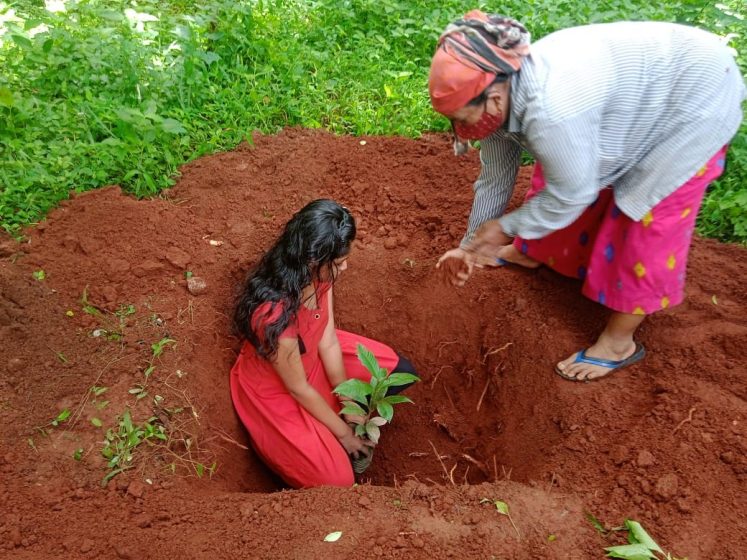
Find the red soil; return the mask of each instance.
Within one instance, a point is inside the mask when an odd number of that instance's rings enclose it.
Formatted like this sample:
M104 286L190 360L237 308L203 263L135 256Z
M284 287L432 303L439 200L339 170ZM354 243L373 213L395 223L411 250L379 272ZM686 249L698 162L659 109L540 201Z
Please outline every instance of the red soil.
M0 497L0 555L4 558L409 558L601 558L603 547L624 542L623 533L602 537L584 517L589 511L611 528L629 517L640 521L666 549L691 559L738 559L747 548L746 522L747 329L746 250L696 238L691 255L686 303L648 319L639 336L650 352L644 362L597 383L573 384L552 373L554 362L589 343L603 324L605 311L580 295L578 284L546 269L481 271L462 289L447 287L433 269L437 257L460 240L471 202L471 183L479 169L477 155L455 160L445 137L433 136L417 141L393 138L352 138L292 129L231 152L201 159L184 167L178 185L158 199L136 201L112 187L73 197L27 233L25 242L0 241ZM401 406L384 432L372 468L355 489L285 490L247 448L249 442L232 409L227 377L238 347L227 326L235 285L295 209L317 197L331 197L350 207L359 222L359 242L336 289L338 326L390 343L413 360L424 380L408 392L416 404ZM105 433L128 407L137 423L156 415L170 433L169 446L141 444L130 469L101 486L107 468L100 452ZM186 289L185 270L206 281L206 291L195 296ZM481 498L506 501L517 529ZM38 430L65 408L73 412L67 423ZM175 340L154 360L151 345L165 337ZM85 314L80 303L83 292L103 314ZM144 383L147 396L139 400L128 390ZM332 530L344 532L338 543L322 542ZM529 170L523 170L515 202L526 186ZM99 397L88 391L92 386L109 388ZM135 313L113 313L132 303ZM144 372L151 362L157 367L146 380ZM42 282L31 274L44 269Z

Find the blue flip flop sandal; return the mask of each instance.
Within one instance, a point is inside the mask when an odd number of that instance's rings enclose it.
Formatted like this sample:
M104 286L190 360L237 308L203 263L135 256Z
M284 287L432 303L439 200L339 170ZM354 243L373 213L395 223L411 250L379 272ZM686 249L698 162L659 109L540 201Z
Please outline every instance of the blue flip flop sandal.
M570 376L559 370L556 365L555 372L560 376L568 380L578 382L587 382L597 380L606 377L615 371L640 361L645 355L645 348L640 343L636 343L635 351L632 355L625 359L616 361L587 357L585 349L577 353L573 363L580 362L607 368L611 370L604 374L590 379L579 379L576 377Z

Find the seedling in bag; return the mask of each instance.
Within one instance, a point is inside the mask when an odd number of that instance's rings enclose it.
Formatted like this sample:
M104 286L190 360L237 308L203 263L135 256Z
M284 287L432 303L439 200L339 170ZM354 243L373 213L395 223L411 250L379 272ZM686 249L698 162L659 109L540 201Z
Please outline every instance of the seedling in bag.
M386 369L381 367L372 352L359 343L357 349L357 354L360 361L371 374L371 381L367 382L357 379L349 379L339 385L334 389L334 393L348 399L339 414L360 417L356 419L354 431L357 436L368 439L376 445L379 441L381 427L392 420L394 412L394 405L401 403L412 403L410 399L402 395L388 394L392 388L411 384L421 380L418 376L408 373L389 373ZM353 460L353 466L356 473L362 473L371 462L373 450L369 450L369 456Z

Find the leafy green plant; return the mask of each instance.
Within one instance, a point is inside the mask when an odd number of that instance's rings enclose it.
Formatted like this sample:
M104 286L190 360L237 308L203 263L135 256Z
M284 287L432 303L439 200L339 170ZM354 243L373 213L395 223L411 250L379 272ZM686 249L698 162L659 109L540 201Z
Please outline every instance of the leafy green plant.
M410 384L420 380L418 376L407 373L388 373L386 369L381 367L373 354L362 345L358 343L357 354L360 361L371 374L371 381L367 382L357 379L349 379L339 385L334 389L334 393L349 400L345 402L340 414L360 417L355 427L355 435L367 438L375 444L379 441L381 427L392 420L394 412L393 405L401 403L412 403L410 399L401 395L386 395L391 388Z
M117 429L108 428L101 453L108 460L107 466L111 471L102 479L102 485L106 485L110 479L133 466L134 452L143 443L153 444L158 441L164 441L168 439L164 426L158 422L157 417L152 417L140 424L136 424L132 420L129 410L125 410L119 421Z
M628 531L628 538L629 544L609 547L605 548L608 557L629 560L688 560L685 558L677 558L669 553L665 553L663 550L643 528L638 522L629 519L625 521L625 527Z
M438 36L447 23L477 5L473 0L444 0L438 3L397 0L264 0L260 2L206 0L200 4L151 0L90 0L64 3L63 10L48 10L43 2L8 2L0 4L0 59L4 73L0 85L0 226L13 233L37 221L71 191L83 191L114 183L138 196L150 196L173 184L179 166L205 154L231 149L250 138L252 129L271 134L286 126L325 128L337 133L418 136L425 131L447 131L448 123L431 109L426 88L428 65ZM745 70L744 0L653 2L642 0L604 0L597 2L565 2L533 0L529 11L525 2L506 0L499 11L520 18L536 39L561 28L580 24L629 19L669 20L698 25L722 35L737 33L732 41L741 67ZM730 154L730 178L719 183L704 208L700 231L730 239L739 234L745 205L741 199L747 168L743 163L747 148L735 141Z
M46 275L45 271L40 269L41 270L33 271L32 275L37 281L41 281L45 280L46 276Z
M175 340L165 337L153 344L151 346L153 358L155 358L161 355L166 347L170 344L176 344Z
M66 408L61 411L55 418L48 423L41 426L37 426L35 429L45 436L48 434L48 428L53 427L57 427L64 423L68 421L71 415L71 411Z

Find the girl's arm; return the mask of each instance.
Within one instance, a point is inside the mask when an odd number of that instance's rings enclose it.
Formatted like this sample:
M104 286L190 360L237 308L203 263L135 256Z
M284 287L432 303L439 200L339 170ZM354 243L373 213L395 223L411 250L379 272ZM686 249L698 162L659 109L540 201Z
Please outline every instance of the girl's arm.
M340 344L336 333L333 310L333 293L331 287L328 294L328 307L329 319L322 337L318 346L318 350L321 358L328 378L332 387L335 387L347 379Z
M308 382L303 365L297 340L290 338L280 338L278 342L278 350L273 361L273 365L288 391L297 402L315 418L327 427L340 442L346 451L357 457L358 452L365 452L366 446L362 440L354 435L352 428L334 411L322 397Z

